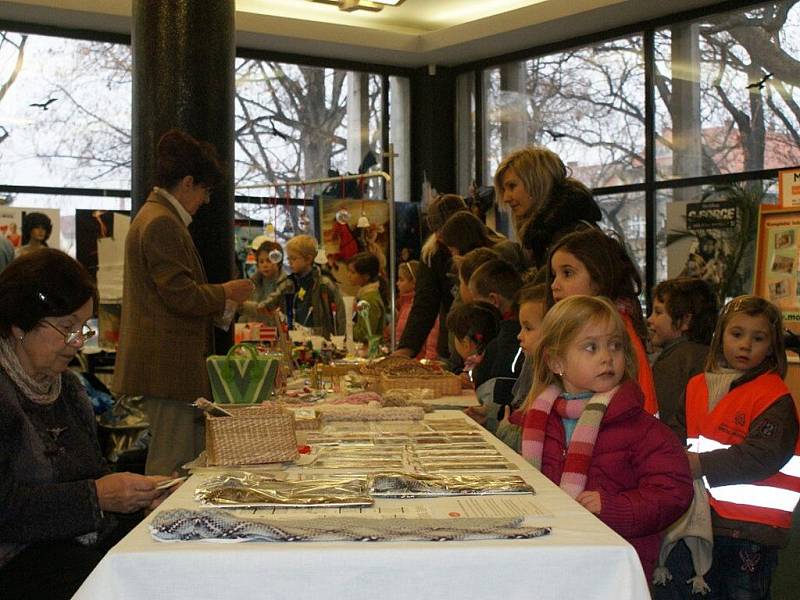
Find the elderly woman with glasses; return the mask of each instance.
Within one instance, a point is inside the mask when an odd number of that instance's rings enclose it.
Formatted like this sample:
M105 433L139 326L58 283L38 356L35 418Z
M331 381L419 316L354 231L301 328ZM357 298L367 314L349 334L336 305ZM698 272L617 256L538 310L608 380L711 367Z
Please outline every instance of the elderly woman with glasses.
M86 324L96 308L97 291L86 269L63 252L45 248L18 258L0 274L0 589L4 598L69 598L107 550L137 521L131 514L156 505L166 494L156 487L167 478L110 472L100 452L92 407L76 377L67 368L85 341L95 334Z

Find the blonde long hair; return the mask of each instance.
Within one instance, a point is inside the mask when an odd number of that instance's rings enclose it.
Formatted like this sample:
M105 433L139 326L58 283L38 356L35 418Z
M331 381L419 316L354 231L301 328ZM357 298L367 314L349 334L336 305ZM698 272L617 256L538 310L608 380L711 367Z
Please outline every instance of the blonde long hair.
M538 146L527 146L516 151L505 157L497 168L494 177L495 194L498 204L503 195L503 177L508 170L512 169L522 182L526 191L532 200L531 208L528 213L518 219L514 218L515 227L518 233L522 232L529 221L551 196L556 185L564 183L568 176L568 171L560 157L552 151L544 147Z
M531 388L521 410L528 410L536 398L550 385L557 385L563 389L563 383L561 377L548 368L547 359L564 358L569 346L586 325L600 323L612 323L615 332L623 341L623 349L625 360L624 379L636 380L637 372L637 363L631 342L622 319L616 308L607 298L578 295L563 299L547 311L542 322L540 338L532 358L533 374Z

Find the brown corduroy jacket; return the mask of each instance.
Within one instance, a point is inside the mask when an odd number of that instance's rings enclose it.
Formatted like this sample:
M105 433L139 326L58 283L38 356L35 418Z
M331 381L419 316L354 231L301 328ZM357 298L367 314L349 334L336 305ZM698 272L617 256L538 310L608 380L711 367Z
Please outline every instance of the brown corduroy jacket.
M174 207L164 198L152 192L133 220L126 240L121 329L112 390L118 394L145 395L191 402L199 396L211 397L205 360L213 351L213 318L224 310L225 296L222 284L209 284L199 255L189 232Z

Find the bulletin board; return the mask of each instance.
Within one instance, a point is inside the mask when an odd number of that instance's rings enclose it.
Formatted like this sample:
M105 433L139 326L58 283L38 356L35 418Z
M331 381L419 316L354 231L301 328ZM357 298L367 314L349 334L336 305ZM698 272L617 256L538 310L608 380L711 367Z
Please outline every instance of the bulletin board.
M783 208L767 206L761 206L759 213L759 223L756 256L754 293L771 301L782 310L785 326L795 332L800 334L800 207Z

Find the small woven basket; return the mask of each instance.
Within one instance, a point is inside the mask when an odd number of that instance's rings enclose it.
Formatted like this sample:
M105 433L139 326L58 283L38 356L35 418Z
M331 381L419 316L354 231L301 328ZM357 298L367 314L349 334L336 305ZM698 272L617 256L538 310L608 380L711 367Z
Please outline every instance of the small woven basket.
M275 404L262 404L253 406L228 405L224 406L233 416L211 416L206 412L206 450L208 465L241 465L291 461L298 457L294 415Z
M423 377L416 377L411 375L405 376L393 376L381 374L379 384L379 389L381 393L394 389L422 388L433 390L433 397L438 398L445 396L462 395L462 390L461 380L458 376L451 374L435 374Z

